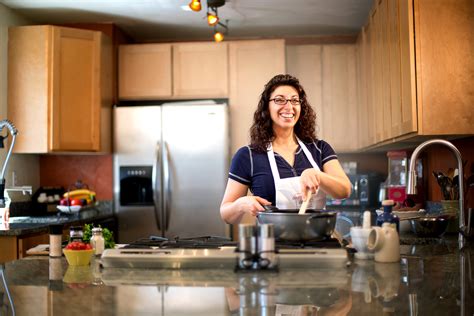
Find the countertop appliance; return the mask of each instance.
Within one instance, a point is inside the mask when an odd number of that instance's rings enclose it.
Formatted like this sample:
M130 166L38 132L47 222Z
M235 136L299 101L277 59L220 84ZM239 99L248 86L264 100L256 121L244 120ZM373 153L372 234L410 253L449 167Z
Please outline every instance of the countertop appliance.
M168 239L154 236L138 240L121 248L111 249L106 249L102 255L101 261L104 268L136 268L199 269L234 269L238 262L239 253L237 249L237 243L227 238L212 236ZM276 241L276 257L278 261L279 270L302 268L323 268L346 267L348 262L348 254L346 249L342 248L338 241L334 239L300 242Z
M331 209L337 209L337 206L348 207L363 211L368 208L377 207L379 203L378 196L380 184L383 180L383 178L380 174L374 173L368 173L364 174L352 174L348 175L352 185L351 195L346 199L335 199L329 196L328 195L326 205Z
M225 236L226 227L219 214L219 209L227 178L229 159L228 107L226 103L212 100L205 101L174 102L159 104L153 103L125 103L114 107L114 197L115 209L118 221L118 242L125 243L152 235L165 237L207 235Z

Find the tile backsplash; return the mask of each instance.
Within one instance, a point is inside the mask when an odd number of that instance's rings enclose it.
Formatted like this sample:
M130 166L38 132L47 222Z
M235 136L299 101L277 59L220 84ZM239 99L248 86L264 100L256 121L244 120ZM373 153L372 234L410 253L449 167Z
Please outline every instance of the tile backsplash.
M44 155L40 156L40 186L63 186L66 190L75 184L79 180L88 185L89 189L95 191L99 200L113 200L113 156L111 155Z

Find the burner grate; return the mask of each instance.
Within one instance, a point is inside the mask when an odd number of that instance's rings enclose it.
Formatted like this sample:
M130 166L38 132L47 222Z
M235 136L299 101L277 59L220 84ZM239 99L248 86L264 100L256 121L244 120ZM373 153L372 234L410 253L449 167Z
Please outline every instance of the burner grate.
M298 241L292 241L276 240L277 248L282 249L291 249L324 248L329 248L334 249L341 248L341 246L337 239L330 238L328 239L320 240Z
M200 249L215 249L226 246L236 246L238 242L231 241L229 238L217 236L208 236L188 237L184 238L176 237L173 239L162 238L162 237L151 236L150 238L143 238L133 242L123 247L124 248L152 248L173 249L177 248Z

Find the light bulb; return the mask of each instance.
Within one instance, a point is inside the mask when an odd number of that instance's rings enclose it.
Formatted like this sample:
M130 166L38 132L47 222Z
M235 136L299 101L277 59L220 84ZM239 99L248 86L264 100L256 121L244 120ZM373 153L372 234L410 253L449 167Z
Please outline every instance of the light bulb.
M196 12L197 12L201 10L201 4L200 0L191 0L191 2L189 4L190 9Z
M208 24L209 26L213 26L217 24L219 21L219 19L217 15L215 15L208 13L207 18Z
M223 41L224 37L222 33L218 32L217 31L214 35L214 38L215 42L219 42Z

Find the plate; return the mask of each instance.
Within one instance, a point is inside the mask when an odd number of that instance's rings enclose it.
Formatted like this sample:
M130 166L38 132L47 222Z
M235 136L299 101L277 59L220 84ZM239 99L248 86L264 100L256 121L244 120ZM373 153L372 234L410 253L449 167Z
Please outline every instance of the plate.
M58 205L57 207L59 211L63 212L64 213L75 213L79 212L82 207L82 206L77 205L71 206L66 206Z

